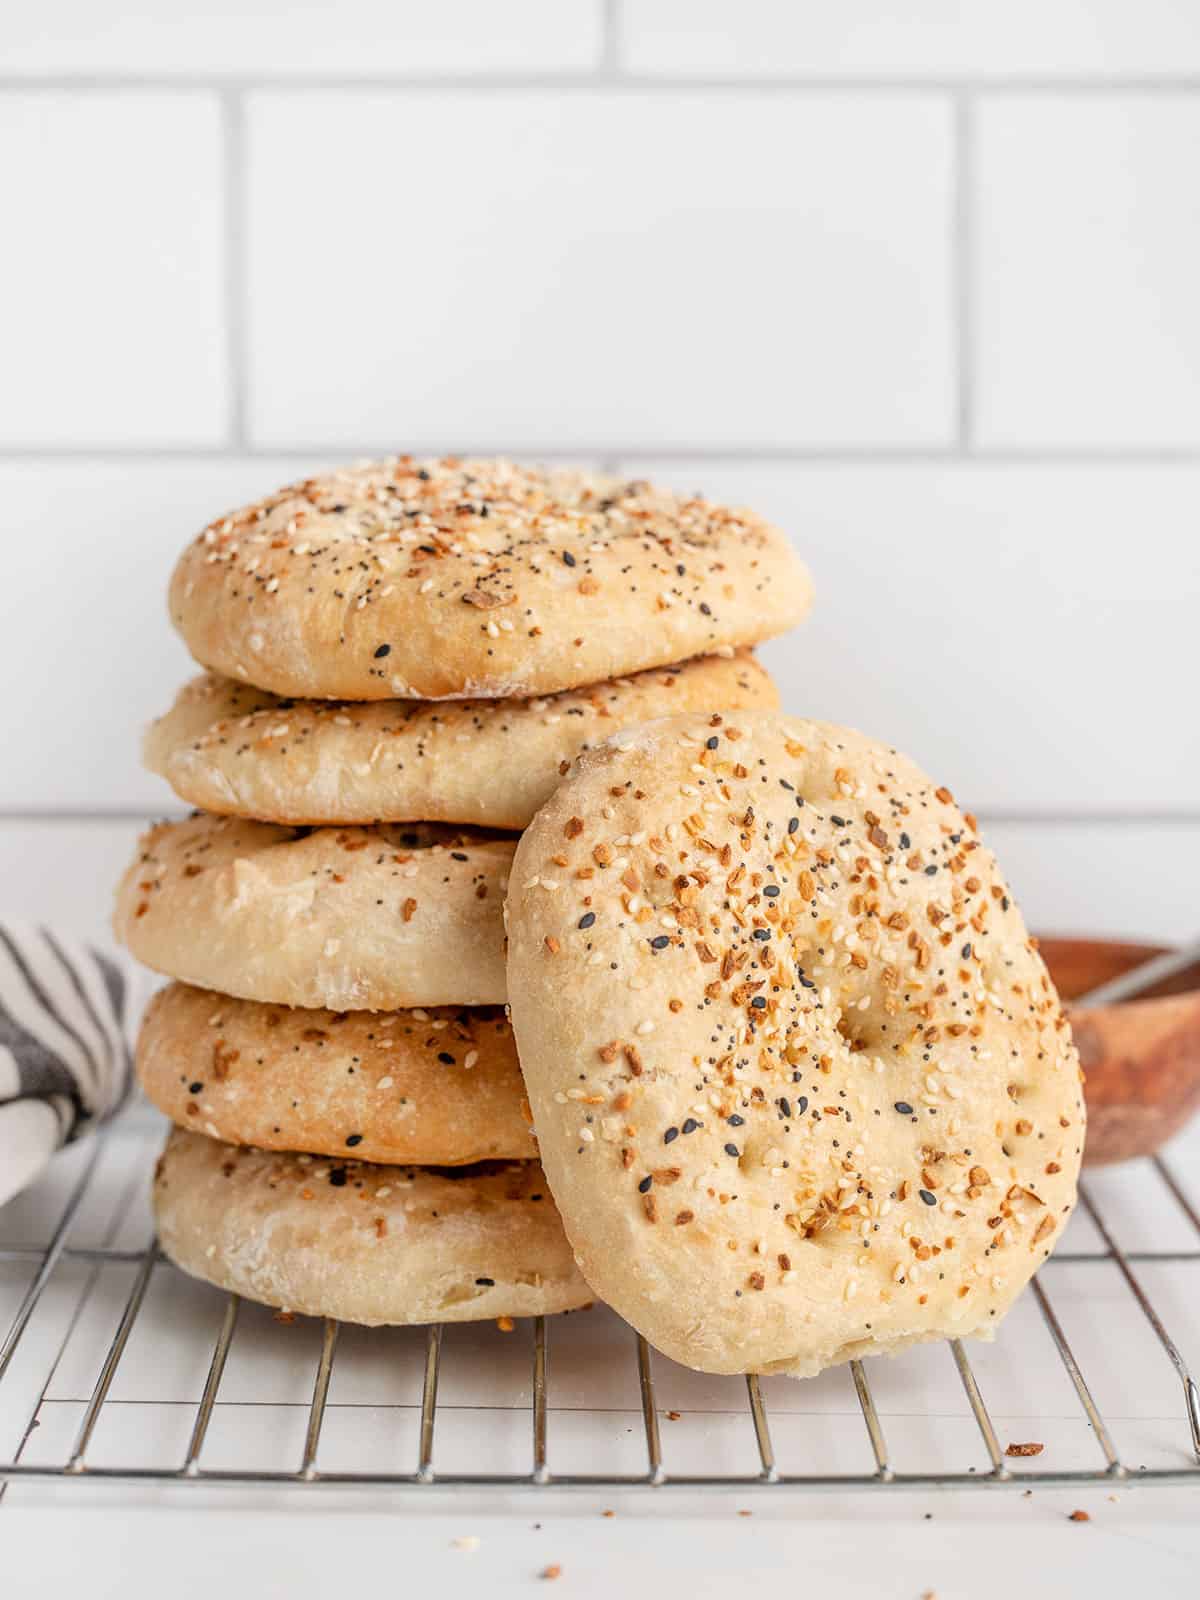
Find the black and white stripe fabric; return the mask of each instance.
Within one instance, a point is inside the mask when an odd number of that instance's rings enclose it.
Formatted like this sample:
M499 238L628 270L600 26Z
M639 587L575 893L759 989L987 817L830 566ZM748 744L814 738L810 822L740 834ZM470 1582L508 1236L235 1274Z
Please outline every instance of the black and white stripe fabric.
M129 985L127 974L112 960L89 947L41 928L0 920L0 1205L28 1183L61 1145L75 1139L119 1109L128 1094L131 1080L131 1056L128 1037Z

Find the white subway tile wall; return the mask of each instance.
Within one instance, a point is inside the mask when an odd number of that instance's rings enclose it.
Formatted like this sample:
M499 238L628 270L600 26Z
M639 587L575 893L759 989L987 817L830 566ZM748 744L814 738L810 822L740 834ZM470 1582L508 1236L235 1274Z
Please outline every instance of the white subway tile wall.
M704 92L531 90L519 93L273 93L252 95L248 109L250 435L260 446L403 441L421 449L461 436L484 448L726 448L948 444L954 425L950 234L952 115L939 97L879 94L864 101ZM316 195L338 196L326 220L312 210Z
M0 18L0 58L7 71L23 75L69 73L160 74L173 77L206 74L225 79L321 74L371 78L389 74L579 71L593 68L600 59L603 37L601 7L593 0L341 0L336 6L314 4L309 0L207 0L200 6L161 0L147 4L97 4L95 0L37 0L36 4L7 6Z
M266 459L201 460L183 456L163 459L0 461L0 503L4 508L4 672L10 691L0 700L0 739L7 758L0 764L0 812L36 813L43 810L160 813L179 808L162 782L140 769L140 728L169 705L177 685L198 670L168 622L166 587L179 548L214 516L304 474L303 462ZM24 680L26 693L10 690Z
M669 76L790 75L819 81L822 77L943 79L961 75L991 80L1012 75L1040 80L1060 75L1117 78L1200 70L1200 35L1193 0L932 0L861 0L839 5L820 0L628 0L622 9L628 63L636 70Z
M176 805L138 766L138 732L192 669L167 623L163 586L179 546L211 516L321 463L379 449L485 449L604 463L754 505L784 525L815 572L818 602L807 626L765 651L792 710L854 723L906 747L979 812L1039 925L1182 939L1193 925L1200 829L1200 740L1193 711L1200 509L1200 8L1187 0L922 0L911 6L746 0L421 0L137 6L46 0L0 13L0 205L8 225L0 265L0 674L0 910L58 917L101 934L111 879L142 818Z
M978 108L975 159L978 204L975 336L979 379L978 436L983 446L1200 449L1200 94L1150 95L1140 93L1071 98L1010 95L983 102ZM1192 12L1200 35L1199 5Z
M0 261L0 435L1 447L216 445L226 436L229 406L222 127L218 99L211 93L26 91L0 91L0 213L6 219Z

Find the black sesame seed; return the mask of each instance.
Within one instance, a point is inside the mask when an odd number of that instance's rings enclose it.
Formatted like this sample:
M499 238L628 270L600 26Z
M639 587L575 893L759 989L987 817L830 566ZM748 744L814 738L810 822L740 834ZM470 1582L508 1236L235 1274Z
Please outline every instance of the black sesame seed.
M494 1286L495 1280L489 1277L480 1277L475 1280L476 1285L487 1287Z
M794 786L786 780L781 778L779 780L780 786L789 792L795 793Z
M727 1120L730 1125L735 1126L740 1126L744 1125L744 1119L741 1115L734 1113L729 1116Z
M925 876L930 876L935 875L938 869L936 864L931 864L925 867L924 872Z
M753 937L757 940L762 941L766 941L770 939L770 930L762 928L754 931Z
M765 1009L767 1004L766 996L757 995L751 1001L751 1007L755 1009Z
M907 849L911 848L911 841L910 837L907 833L902 831L899 836L899 844L902 849Z
M1001 897L1001 905L1003 910L1006 911L1010 908L1010 902L1009 897L1006 895Z
M923 1188L918 1191L921 1199L927 1206L935 1206L937 1202L935 1195L928 1190Z
M580 919L577 925L580 930L586 930L593 926L596 920L596 915L592 912L586 912Z
M381 659L390 654L391 647L390 644L382 643L374 650L374 659Z
M564 550L562 553L562 560L567 566L572 568L576 566L576 559L570 551Z
M845 819L837 815L831 814L830 821L837 827L844 827L848 825Z
M454 1064L455 1058L452 1054L446 1051L439 1051L437 1059L444 1064Z
M792 1109L789 1100L785 1097L780 1096L778 1100L778 1105L781 1111L786 1118L792 1117Z
M203 1082L198 1081L189 1084L188 1092L193 1095L199 1094L203 1090L204 1086Z
M653 1180L652 1175L647 1175L638 1183L638 1192L644 1194L650 1190Z
M913 1115L913 1108L911 1104L903 1101L898 1101L894 1103L894 1109L899 1113L906 1116Z
M672 1126L666 1130L663 1140L664 1144L671 1144L679 1135L679 1128Z
M717 749L719 745L719 738L714 735L709 738L706 742L706 748L713 750Z
M705 602L701 602L699 608L702 614L706 616L712 616L711 606Z
M337 1168L330 1172L329 1181L332 1187L340 1187L346 1186L347 1178L347 1174L345 1168Z
M802 1094L799 1097L796 1103L796 1114L802 1116L807 1109L809 1102L807 1096Z
M740 1152L737 1146L731 1142L724 1145L724 1152L731 1157L735 1158L739 1157Z
M799 821L798 817L790 817L788 824L787 831L789 835L793 834L799 829Z
M971 942L966 942L961 949L961 957L965 960L970 958L973 950L973 946Z
M669 936L665 935L660 935L649 940L650 947L657 951L666 948L670 942Z
M766 897L771 898L777 897L780 893L779 886L772 884L765 886L763 892Z
M363 1138L361 1134L355 1133L347 1136L345 1142L348 1147L354 1147L360 1144Z
M685 1135L691 1134L696 1131L700 1124L694 1118L689 1118L684 1121L681 1132Z

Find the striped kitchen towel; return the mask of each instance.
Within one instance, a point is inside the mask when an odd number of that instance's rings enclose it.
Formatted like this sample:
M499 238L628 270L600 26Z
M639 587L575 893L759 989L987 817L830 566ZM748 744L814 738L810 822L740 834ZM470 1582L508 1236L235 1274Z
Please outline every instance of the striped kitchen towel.
M128 1094L131 1080L131 1055L128 1036L129 986L127 973L114 960L85 945L43 928L0 920L0 1205L28 1183L61 1145L78 1138L119 1109Z

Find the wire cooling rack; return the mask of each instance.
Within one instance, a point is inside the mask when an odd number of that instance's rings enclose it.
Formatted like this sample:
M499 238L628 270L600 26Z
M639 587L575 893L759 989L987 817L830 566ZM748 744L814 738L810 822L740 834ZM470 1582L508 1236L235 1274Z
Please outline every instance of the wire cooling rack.
M386 1425L405 1411L414 1431L407 1462L375 1468L368 1463L323 1464L334 1374L362 1359L353 1340L368 1337L331 1320L307 1326L314 1359L296 1413L304 1415L303 1445L282 1464L241 1466L210 1459L213 1418L255 1411L245 1395L223 1396L232 1352L272 1336L268 1313L184 1280L151 1239L142 1246L78 1242L97 1210L97 1172L115 1166L127 1195L143 1194L161 1131L138 1112L132 1135L95 1140L45 1243L0 1243L0 1270L20 1295L0 1353L0 1422L7 1390L15 1449L0 1432L0 1485L25 1481L175 1485L363 1486L419 1492L431 1485L516 1490L671 1488L774 1491L1049 1488L1101 1484L1200 1484L1200 1399L1166 1319L1184 1306L1185 1340L1196 1335L1189 1307L1200 1313L1200 1214L1176 1173L1176 1160L1139 1163L1134 1188L1104 1172L1085 1181L1073 1230L1083 1229L1091 1248L1060 1250L1048 1261L993 1346L948 1345L922 1347L923 1360L954 1363L960 1418L916 1416L932 1449L955 1459L908 1463L889 1437L897 1421L876 1403L875 1384L884 1377L903 1423L914 1419L900 1358L853 1362L811 1383L856 1431L866 1469L841 1471L819 1458L809 1470L790 1470L776 1451L776 1422L812 1435L814 1412L798 1417L793 1399L808 1387L780 1379L699 1379L666 1362L607 1311L534 1321L524 1378L508 1398L508 1422L526 1432L508 1470L459 1470L438 1465L446 1348L462 1328L386 1330L372 1337L402 1341L412 1372L412 1404L400 1408L367 1390L356 1410ZM187 1443L171 1461L150 1460L138 1428L96 1460L97 1429L123 1403L113 1390L132 1367L150 1373L169 1367L194 1317L144 1314L151 1285L166 1276L211 1316L201 1355L208 1366L201 1393L186 1401ZM1044 1378L1057 1359L1066 1409L1027 1417L1038 1429L1038 1441L1004 1444L977 1370L983 1351L1001 1348L1021 1314L1043 1343L1040 1355L1017 1354L1013 1370ZM586 1386L602 1368L609 1381L623 1362L632 1404L618 1413L625 1454L619 1471L558 1470L547 1440L569 1425L569 1405L587 1405ZM668 1470L663 1427L699 1414L665 1407L683 1379L704 1383L708 1409L745 1436L745 1471L699 1469L715 1452L692 1447L678 1470ZM53 1377L80 1328L88 1292L113 1273L128 1292L93 1309L104 1322L90 1394L54 1416ZM1121 1384L1148 1383L1156 1389L1156 1405L1117 1398L1119 1416L1107 1421L1064 1325L1082 1329L1092 1356L1121 1373ZM74 1271L85 1286L61 1336L47 1336L38 1313L60 1276ZM606 1318L602 1352L592 1343L590 1368L574 1357L570 1344L589 1314ZM1126 1196L1147 1193L1156 1184L1157 1221L1139 1228ZM570 1375L567 1412L556 1411L554 1371L562 1354ZM1145 1285L1152 1275L1170 1284L1173 1313L1161 1311ZM484 1382L494 1346L473 1347L471 1382ZM1156 1465L1145 1465L1149 1410L1154 1414ZM1136 1432L1132 1455L1117 1448L1123 1426ZM473 1330L472 1339L506 1341L499 1329ZM1055 1433L1073 1432L1074 1447L1054 1451ZM1138 1248L1140 1243L1167 1237L1183 1248ZM1111 1289L1093 1301L1089 1288L1103 1277ZM517 1348L509 1334L504 1353L510 1367ZM785 1417L764 1391L783 1397Z

